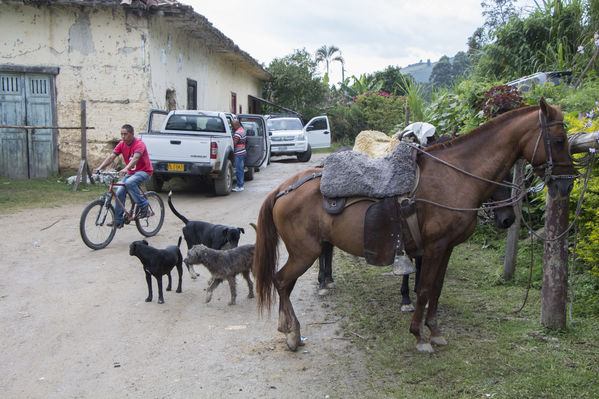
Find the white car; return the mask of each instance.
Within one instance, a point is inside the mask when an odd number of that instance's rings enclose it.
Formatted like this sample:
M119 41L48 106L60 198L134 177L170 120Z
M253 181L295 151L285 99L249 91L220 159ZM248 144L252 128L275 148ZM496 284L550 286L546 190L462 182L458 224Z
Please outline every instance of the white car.
M526 92L530 91L533 85L541 86L546 84L557 85L564 83L569 83L572 77L572 71L552 71L550 72L538 72L507 83L506 85L515 87L521 91Z
M269 133L271 141L271 153L273 156L278 155L295 155L300 162L307 162L311 159L312 148L328 148L331 144L331 140L330 125L327 116L319 116L312 119L304 126L299 116L295 115L267 115L267 129Z

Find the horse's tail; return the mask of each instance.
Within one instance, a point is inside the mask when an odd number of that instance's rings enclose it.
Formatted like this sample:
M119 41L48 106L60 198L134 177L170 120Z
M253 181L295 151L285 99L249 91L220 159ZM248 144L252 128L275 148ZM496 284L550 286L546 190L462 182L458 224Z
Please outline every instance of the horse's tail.
M252 270L256 283L256 289L258 301L258 309L262 312L266 307L269 311L273 301L273 293L274 277L276 270L278 258L278 248L279 236L273 218L273 209L275 202L275 192L271 192L266 198L262 205L258 216L253 268Z
M189 220L178 212L174 207L171 200L172 192L171 190L168 194L168 203L169 207L174 214L181 220L182 220L184 224L186 224L190 221Z

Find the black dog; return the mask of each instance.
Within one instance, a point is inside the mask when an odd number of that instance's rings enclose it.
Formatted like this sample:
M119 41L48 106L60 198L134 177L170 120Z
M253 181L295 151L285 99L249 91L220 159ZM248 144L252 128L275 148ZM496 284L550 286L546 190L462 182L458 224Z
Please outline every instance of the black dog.
M168 205L171 210L185 225L182 230L189 251L196 244L202 244L212 249L231 249L237 247L241 233L245 233L244 229L240 227L234 227L200 221L190 221L176 210L173 205L171 200L172 190L168 195ZM193 279L197 278L198 275L190 264L185 263Z
M182 293L182 263L183 259L179 247L183 238L180 236L177 246L171 245L164 249L157 249L150 246L146 240L133 241L130 245L129 255L139 257L146 275L146 280L148 288L148 296L144 301L151 302L153 297L151 279L151 275L156 278L159 292L158 303L164 303L162 284L162 276L166 274L168 277L168 285L166 290L170 292L172 283L171 271L176 265L178 273L178 287L176 293Z

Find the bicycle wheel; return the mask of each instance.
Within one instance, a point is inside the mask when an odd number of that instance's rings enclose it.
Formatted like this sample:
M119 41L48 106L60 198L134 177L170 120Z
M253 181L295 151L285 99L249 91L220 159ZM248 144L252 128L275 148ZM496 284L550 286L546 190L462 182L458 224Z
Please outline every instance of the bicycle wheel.
M148 209L150 212L150 216L135 220L138 231L144 236L149 237L156 235L163 225L165 212L163 200L161 198L157 193L149 191L145 193L148 203Z
M115 212L111 205L105 206L103 199L97 199L88 204L82 213L80 221L80 234L85 244L89 247L95 250L105 248L112 240L116 232Z

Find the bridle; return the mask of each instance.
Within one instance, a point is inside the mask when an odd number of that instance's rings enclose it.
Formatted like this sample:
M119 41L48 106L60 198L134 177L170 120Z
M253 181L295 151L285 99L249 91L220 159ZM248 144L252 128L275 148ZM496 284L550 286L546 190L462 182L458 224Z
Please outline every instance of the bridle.
M546 162L540 165L534 167L535 170L542 169L544 170L543 180L547 187L552 180L575 180L578 175L553 175L553 170L554 166L568 166L571 164L567 162L554 162L553 160L551 148L551 142L562 138L560 137L555 137L550 135L549 127L557 125L564 125L564 121L558 121L548 122L544 113L540 109L539 111L540 133L535 145L535 148L530 162L535 158L541 138L542 138L546 155Z

